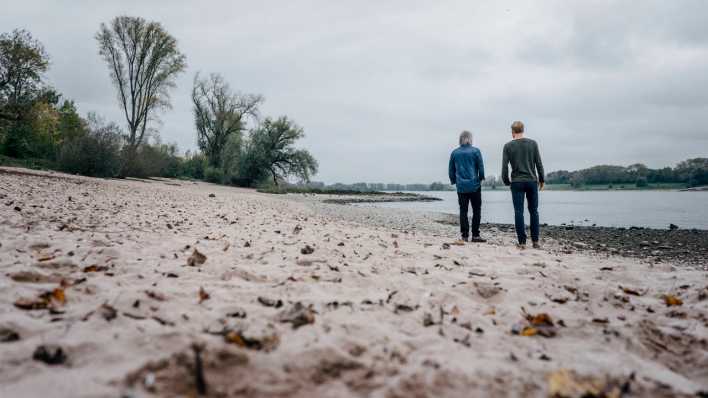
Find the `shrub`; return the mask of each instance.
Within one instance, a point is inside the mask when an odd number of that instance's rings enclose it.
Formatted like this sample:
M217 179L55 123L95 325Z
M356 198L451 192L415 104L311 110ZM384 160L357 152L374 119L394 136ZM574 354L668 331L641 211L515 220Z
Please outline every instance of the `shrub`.
M120 152L122 143L120 128L114 123L105 124L97 118L90 116L90 126L87 132L67 140L60 146L57 163L60 169L66 172L99 177L115 177L120 170L121 160Z
M224 182L224 171L220 168L208 166L204 172L204 177L206 181L214 183L219 183L219 184Z

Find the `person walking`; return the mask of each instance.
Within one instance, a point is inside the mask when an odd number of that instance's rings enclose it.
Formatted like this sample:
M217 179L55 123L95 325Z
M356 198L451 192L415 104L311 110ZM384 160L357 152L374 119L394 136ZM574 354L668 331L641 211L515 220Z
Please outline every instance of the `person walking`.
M482 201L481 194L481 181L485 180L483 162L481 151L472 145L474 136L468 131L463 131L459 137L459 147L452 151L449 162L449 177L451 185L456 185L459 207L461 237L462 241L487 242L480 235L481 205ZM468 210L470 203L473 211L472 222L472 238L469 237L470 228L468 216Z
M512 140L504 145L502 160L502 178L505 185L510 186L515 216L515 226L518 242L517 246L521 249L525 249L527 240L524 218L524 197L527 201L530 218L530 231L533 247L539 249L540 230L538 209L539 195L539 189L544 190L544 170L538 145L534 140L524 137L524 124L520 121L516 121L511 124ZM511 179L509 175L508 165L511 165Z

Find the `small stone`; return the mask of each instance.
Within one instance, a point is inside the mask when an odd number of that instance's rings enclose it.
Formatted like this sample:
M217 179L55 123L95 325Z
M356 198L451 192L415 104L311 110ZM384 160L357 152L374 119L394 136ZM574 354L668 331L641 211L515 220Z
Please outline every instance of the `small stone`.
M15 331L11 329L7 328L0 328L0 343L4 343L17 341L20 340L20 335Z
M67 359L66 355L63 350L60 346L50 345L41 345L36 348L33 354L33 359L39 361L43 362L49 365L57 365L65 363Z

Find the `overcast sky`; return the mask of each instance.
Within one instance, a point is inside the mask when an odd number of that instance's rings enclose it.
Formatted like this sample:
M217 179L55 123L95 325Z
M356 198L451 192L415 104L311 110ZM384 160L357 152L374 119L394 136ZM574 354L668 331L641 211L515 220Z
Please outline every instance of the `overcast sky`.
M527 136L539 141L546 170L575 169L598 164L628 164L642 162L651 167L673 165L686 158L708 155L708 1L497 1L493 2L411 1L96 1L22 0L0 12L0 32L24 27L44 44L52 60L47 79L67 97L76 101L82 114L93 111L124 125L107 67L99 57L94 35L101 24L122 13L158 21L176 38L189 66L172 94L173 108L161 115L160 134L164 142L176 142L183 151L197 146L189 93L195 72L221 72L235 89L265 95L262 111L263 116L288 115L304 128L307 136L301 143L320 161L320 172L314 179L329 182L419 182L446 181L448 158L461 130L470 129L483 153L488 174L500 174L502 145L510 138L509 125L519 119L527 125Z

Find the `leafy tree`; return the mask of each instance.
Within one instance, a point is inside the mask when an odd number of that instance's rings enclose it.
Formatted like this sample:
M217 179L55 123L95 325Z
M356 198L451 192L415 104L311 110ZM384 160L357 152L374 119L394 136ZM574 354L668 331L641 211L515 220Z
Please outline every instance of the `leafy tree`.
M31 36L29 31L17 29L10 33L0 34L0 119L19 121L30 108L36 98L37 94L41 91L42 76L48 70L49 58L42 44Z
M264 99L258 95L234 93L220 74L212 74L207 78L200 78L198 72L194 79L192 94L193 107L199 147L208 158L211 167L222 167L222 152L231 136L236 136L235 140L230 141L231 145L240 144L247 117L256 118L258 111L258 106Z
M270 176L277 187L279 179L284 180L291 176L296 177L303 181L309 181L311 176L317 172L318 164L309 152L303 149L297 149L293 146L297 140L304 137L304 130L285 117L281 117L275 120L267 117L258 127L251 131L248 143L243 157L241 170L242 174L251 184L259 182L266 177Z
M100 54L109 66L110 75L118 92L118 98L128 125L127 140L127 161L130 162L134 157L139 146L143 141L149 122L157 120L157 111L170 107L169 90L175 86L175 79L186 68L186 57L177 49L177 40L165 30L160 23L147 21L139 17L120 16L113 19L108 26L102 23L95 37L98 42Z
M74 101L65 100L58 109L59 118L58 123L59 136L62 141L77 137L85 133L87 129L87 123L79 115Z
M681 162L676 166L675 171L676 175L682 180L686 182L691 186L695 186L708 185L708 158L693 158Z

